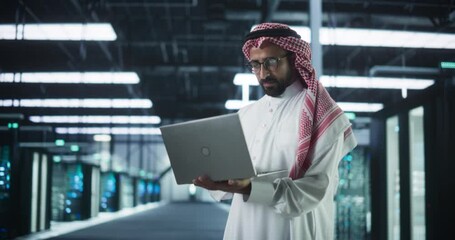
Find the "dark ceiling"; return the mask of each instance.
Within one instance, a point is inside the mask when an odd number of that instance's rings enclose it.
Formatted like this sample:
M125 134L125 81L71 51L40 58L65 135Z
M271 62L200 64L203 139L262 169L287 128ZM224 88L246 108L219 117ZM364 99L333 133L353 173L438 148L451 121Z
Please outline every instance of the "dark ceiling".
M67 41L20 41L0 40L0 72L61 71L137 71L142 82L137 85L108 86L104 85L70 85L42 84L24 85L0 83L1 98L122 98L133 97L150 98L154 105L151 110L47 109L1 109L2 112L22 112L26 114L148 114L160 115L164 123L205 117L227 113L224 107L226 99L241 99L241 89L232 82L235 73L246 71L241 50L243 36L248 33L252 25L265 21L270 21L305 26L309 26L308 1L236 0L145 0L141 1L125 0L33 0L9 1L1 0L0 5L0 23L111 22L118 37L114 42ZM398 1L390 0L332 0L323 2L323 26L407 30L455 33L454 18L455 1L429 0ZM454 60L455 50L360 47L323 46L324 74L367 76L374 66L391 66L436 68L442 60ZM351 102L376 102L390 105L402 99L400 90L376 90L329 88L330 93L336 101ZM438 79L438 74L413 74L401 72L379 72L377 76L401 76ZM409 95L416 93L410 90Z

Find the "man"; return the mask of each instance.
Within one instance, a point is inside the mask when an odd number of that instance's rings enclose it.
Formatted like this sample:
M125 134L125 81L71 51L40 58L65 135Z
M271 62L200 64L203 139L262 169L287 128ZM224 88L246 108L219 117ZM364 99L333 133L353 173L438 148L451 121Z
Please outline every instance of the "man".
M310 47L297 33L284 24L264 23L259 25L247 36L242 50L266 95L255 103L238 110L252 161L257 171L265 173L251 179L234 179L222 182L214 182L202 175L193 181L195 185L211 190L212 196L218 200L233 198L224 236L224 240L238 239L252 240L313 239L330 240L334 238L334 205L333 200L338 183L338 162L357 145L349 121L321 84L315 78L315 72L311 64Z

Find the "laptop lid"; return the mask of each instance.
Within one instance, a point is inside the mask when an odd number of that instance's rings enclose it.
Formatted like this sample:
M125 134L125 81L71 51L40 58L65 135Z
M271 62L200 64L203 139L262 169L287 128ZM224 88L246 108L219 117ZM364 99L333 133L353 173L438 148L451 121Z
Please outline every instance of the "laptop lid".
M219 116L170 125L160 127L163 139L177 183L178 184L191 184L193 179L199 176L206 175L215 181L219 181L231 179L240 179L249 178L256 175L248 150L238 113L233 113Z

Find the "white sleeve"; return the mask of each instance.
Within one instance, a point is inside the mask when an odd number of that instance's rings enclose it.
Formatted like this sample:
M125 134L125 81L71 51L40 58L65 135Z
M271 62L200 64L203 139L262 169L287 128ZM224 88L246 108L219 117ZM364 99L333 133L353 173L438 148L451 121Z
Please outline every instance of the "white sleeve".
M222 200L227 200L232 198L234 194L218 190L209 190L209 192L211 196L215 201L220 202Z
M315 155L311 166L302 178L295 180L283 175L282 173L277 173L274 177L268 176L265 178L257 177L252 179L251 192L249 196L244 195L244 201L251 203L258 203L272 206L277 213L290 217L295 217L315 209L327 193L329 186L338 186L338 163L347 152L345 151L353 149L345 149L344 144L345 139L342 133L334 142L320 151Z

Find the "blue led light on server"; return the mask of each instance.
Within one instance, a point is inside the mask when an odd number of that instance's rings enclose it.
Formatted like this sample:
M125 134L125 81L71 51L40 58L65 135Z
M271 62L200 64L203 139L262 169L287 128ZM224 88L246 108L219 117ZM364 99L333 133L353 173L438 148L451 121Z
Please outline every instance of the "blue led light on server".
M10 195L9 188L10 190L10 176L11 172L10 155L10 149L8 145L1 145L0 148L0 200L8 199Z

